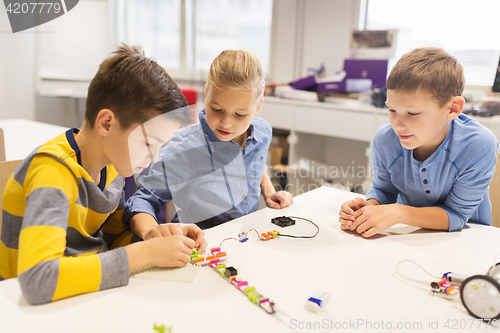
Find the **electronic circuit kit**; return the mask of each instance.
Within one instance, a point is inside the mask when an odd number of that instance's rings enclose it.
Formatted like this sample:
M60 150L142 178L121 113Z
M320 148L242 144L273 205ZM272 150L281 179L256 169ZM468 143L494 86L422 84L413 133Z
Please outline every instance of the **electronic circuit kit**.
M421 283L426 283L403 274L399 272L398 268L401 263L405 262L409 262L416 265L429 275L439 280L430 282L430 291L433 295L454 301L460 299L462 304L473 317L486 320L496 320L500 319L500 263L496 263L487 271L486 275L477 275L467 276L450 272L444 273L440 278L429 273L418 264L410 260L402 260L396 267L396 273L406 279Z
M243 243L249 241L249 235L253 230L257 235L259 241L268 241L275 240L281 237L300 238L313 238L318 234L319 228L315 223L307 219L296 217L283 217L272 218L271 222L281 227L294 226L296 221L291 218L304 220L313 224L317 229L316 233L312 235L294 235L284 234L276 230L260 233L255 229L251 229L246 232L241 232L237 237L230 237L222 240L218 247L212 247L207 255L202 255L195 248L191 256L191 261L194 265L211 267L214 271L248 298L249 301L263 309L267 314L275 314L279 313L289 317L281 308L277 307L275 303L266 295L261 294L252 284L238 276L238 270L227 263L228 258L228 254L222 250L222 244L224 241L233 240ZM313 295L306 302L306 307L309 311L323 314L333 319L328 313L324 313L323 308L329 299L329 294L324 292Z

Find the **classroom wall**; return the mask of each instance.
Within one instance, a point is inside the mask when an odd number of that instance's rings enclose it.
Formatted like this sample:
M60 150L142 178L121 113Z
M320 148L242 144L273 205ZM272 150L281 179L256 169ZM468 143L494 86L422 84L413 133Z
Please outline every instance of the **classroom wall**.
M343 69L343 60L349 56L349 47L351 32L357 27L360 0L274 0L273 29L271 52L271 72L269 76L274 82L290 82L307 75L309 67L318 68L323 62L329 74Z
M273 18L274 31L271 58L274 69L269 75L270 79L279 82L289 82L306 75L308 67L319 67L323 60L328 72L334 72L342 68L344 58L348 57L349 39L352 28L357 22L357 7L360 0L275 0ZM80 126L84 110L84 99L79 99L39 97L35 96L35 59L36 43L34 30L12 34L6 12L0 10L0 33L0 58L0 119L17 118L24 118L66 126ZM178 85L193 86L198 90L201 102L203 98L203 82L195 82L188 80L179 80Z
M7 119L18 118L33 119L34 115L35 83L35 34L29 31L13 34L10 25L6 10L0 10L0 119Z

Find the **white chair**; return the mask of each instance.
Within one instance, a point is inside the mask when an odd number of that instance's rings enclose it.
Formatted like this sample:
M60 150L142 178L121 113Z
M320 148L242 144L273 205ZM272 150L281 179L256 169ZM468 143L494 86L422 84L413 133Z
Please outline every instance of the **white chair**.
M497 164L495 173L490 184L490 188L489 193L492 206L492 213L493 221L492 225L500 228L500 165L498 161L500 160L500 153L497 156Z
M4 133L1 127L0 129L0 162L6 160L5 149L4 137Z

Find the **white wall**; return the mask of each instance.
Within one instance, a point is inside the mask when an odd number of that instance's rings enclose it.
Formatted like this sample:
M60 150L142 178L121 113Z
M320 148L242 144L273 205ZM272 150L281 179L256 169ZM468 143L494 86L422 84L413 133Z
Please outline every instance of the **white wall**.
M343 65L344 59L349 57L349 47L351 32L352 1L338 0L310 0L305 1L304 12L304 29L302 55L300 72L301 76L307 75L307 68L310 67L318 68L323 61L328 72L332 73L343 69Z
M32 29L26 31L13 34L10 25L6 11L2 7L0 10L0 119L8 119L17 118L34 119L35 82L35 35Z
M307 68L311 67L318 68L323 62L328 73L333 73L343 68L343 60L349 56L349 45L351 33L357 22L359 7L359 0L274 0L273 25L273 32L271 50L271 64L274 69L270 74L270 78L277 82L290 82L307 75Z
M360 0L274 0L273 28L271 63L274 69L269 76L272 80L279 82L289 82L306 75L308 67L317 67L323 62L330 73L342 68L344 58L348 56L349 40L351 31L357 16L356 9ZM74 103L65 99L49 99L35 96L35 63L36 45L34 29L12 34L6 11L0 9L0 119L17 118L33 119L68 126L80 126L81 108L74 108ZM195 84L195 88L202 92L202 86ZM189 85L189 82L178 82L182 85ZM76 105L82 105L80 100Z

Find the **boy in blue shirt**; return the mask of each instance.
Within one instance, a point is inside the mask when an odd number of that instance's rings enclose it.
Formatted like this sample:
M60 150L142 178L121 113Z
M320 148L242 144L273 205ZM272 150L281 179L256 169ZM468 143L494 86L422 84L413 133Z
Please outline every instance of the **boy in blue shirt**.
M465 102L461 96L465 83L462 67L458 61L440 48L427 47L413 50L404 55L393 68L387 82L387 103L390 115L390 123L379 129L373 139L371 157L373 168L372 188L367 193L366 200L359 198L345 202L341 207L339 220L342 229L355 231L365 237L370 237L398 223L430 229L454 231L462 229L468 221L488 225L492 225L491 204L489 198L489 185L494 174L497 156L498 143L493 133L476 121L461 113Z
M256 117L261 109L265 84L263 68L259 60L249 52L228 50L222 52L213 62L210 69L205 90L205 108L199 113L199 122L178 131L171 141L160 150L158 161L152 165L149 174L139 179L138 190L128 201L124 214L124 221L128 221L131 228L136 234L145 239L169 234L168 225L158 225L156 219L161 207L173 199L178 210L171 222L197 223L203 230L256 211L261 192L268 206L277 209L286 207L292 203L292 195L285 191L276 192L269 178L266 167L266 158L272 135L272 128L264 119Z

